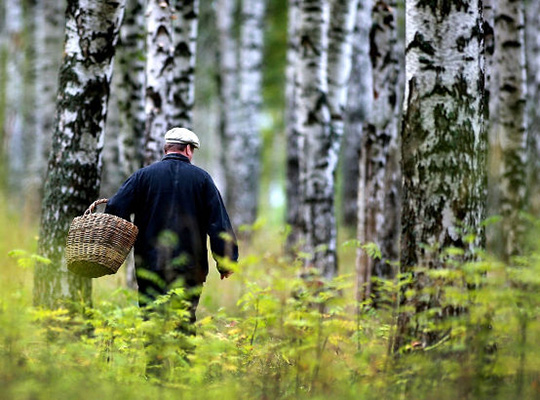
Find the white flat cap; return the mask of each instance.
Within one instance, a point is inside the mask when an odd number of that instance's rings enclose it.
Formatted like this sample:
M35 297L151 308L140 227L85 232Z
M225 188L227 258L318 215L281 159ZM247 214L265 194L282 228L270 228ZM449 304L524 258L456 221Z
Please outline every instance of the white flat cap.
M165 143L186 144L191 144L196 148L200 148L200 141L197 135L193 132L185 128L175 127L166 132L165 137Z

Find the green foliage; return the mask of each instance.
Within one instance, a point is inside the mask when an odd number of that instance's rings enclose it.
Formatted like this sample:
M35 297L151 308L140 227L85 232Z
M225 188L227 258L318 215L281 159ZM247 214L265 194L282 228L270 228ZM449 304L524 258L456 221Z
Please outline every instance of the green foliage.
M300 262L287 258L262 238L265 228L254 227L253 248L244 253L232 279L220 283L234 291L235 306L221 307L226 301L218 299L216 309L200 304L195 337L185 328L189 313L185 310L184 289L177 288L143 308L136 306L136 294L128 290L111 287L91 309L82 304L55 310L31 308L26 282L16 279L0 280L0 382L3 398L17 399L82 398L236 399L241 398L274 399L321 399L482 398L497 399L538 397L540 388L539 320L540 252L533 251L507 265L486 256L474 262L458 262L463 252L449 247L442 256L449 260L448 269L418 270L390 281L378 279L378 300L374 304L370 299L360 304L354 301L354 274L343 274L327 283L313 271L302 280ZM438 332L440 340L426 348L412 338L393 356L391 350L396 337L397 305L404 289L418 296L438 295L441 300L437 307L417 312L410 319L428 332ZM27 276L36 257L31 251L16 250L2 262L11 275ZM428 287L411 289L409 283L423 273L433 283ZM209 282L205 288L206 296L224 297L225 291ZM375 245L361 245L374 257L380 256ZM350 241L344 248L360 245Z

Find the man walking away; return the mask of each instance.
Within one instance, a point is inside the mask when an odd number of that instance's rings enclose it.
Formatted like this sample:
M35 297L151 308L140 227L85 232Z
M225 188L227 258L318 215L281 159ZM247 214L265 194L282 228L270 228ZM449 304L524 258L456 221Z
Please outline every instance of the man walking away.
M159 295L167 293L170 289L182 284L188 296L190 323L195 322L195 313L199 300L202 287L208 273L207 234L210 239L211 250L222 280L233 273L219 262L224 258L235 262L239 259L237 241L221 196L211 177L206 171L191 164L194 150L200 148L200 141L196 134L186 128L173 128L165 134L164 156L162 160L139 170L129 177L116 194L108 202L105 212L130 220L131 213L135 215L134 223L140 230L134 247L140 305L146 305Z

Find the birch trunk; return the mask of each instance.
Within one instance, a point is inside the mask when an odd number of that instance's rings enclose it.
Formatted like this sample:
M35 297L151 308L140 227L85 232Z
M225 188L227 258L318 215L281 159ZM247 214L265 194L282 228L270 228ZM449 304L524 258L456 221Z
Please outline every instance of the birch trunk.
M235 196L240 196L232 186L235 181L236 167L237 163L235 157L243 150L235 148L234 141L236 135L240 128L239 124L240 118L238 95L239 78L238 73L238 44L233 32L235 21L234 16L236 5L236 0L217 0L215 9L218 34L218 65L219 70L218 77L218 87L220 102L220 133L222 148L222 163L224 172L225 184L223 195L232 219L233 225L236 226L232 205Z
M522 1L500 0L496 11L495 42L495 59L498 76L497 86L498 96L498 124L496 128L496 140L500 149L501 159L497 176L497 185L500 189L500 214L502 218L500 229L502 236L502 256L506 259L521 252L519 248L522 243L524 223L520 218L520 212L524 211L526 206L527 138L525 106L526 102L526 80L524 34L524 6Z
M34 41L35 45L35 107L33 111L35 120L34 135L33 155L30 167L31 171L33 192L39 194L45 175L47 161L50 150L54 127L55 105L58 81L58 72L62 58L62 54L65 1L51 0L36 1L34 13L35 23Z
M526 14L527 18L526 23L527 78L528 96L528 128L529 172L529 176L528 180L530 189L529 197L531 200L530 206L531 213L537 217L540 213L540 113L537 109L537 105L540 104L540 34L540 0L532 0L528 2Z
M357 229L359 178L359 163L363 126L367 116L371 114L373 88L371 63L369 57L369 35L372 22L372 0L366 0L358 2L355 27L352 40L353 50L351 75L349 79L347 104L342 152L342 205L343 225Z
M390 278L395 274L391 265L399 260L398 247L400 224L399 199L400 181L398 139L400 87L397 33L397 6L395 1L385 2L377 1L373 8L373 19L370 35L370 53L373 81L372 111L365 124L360 159L358 232L359 243L375 243L381 251L381 259L370 258L364 249L359 248L357 257L358 287L364 289L359 292L360 300L368 299L373 291L372 275L381 278Z
M229 175L231 179L227 181L229 210L234 226L250 225L254 223L257 216L258 196L260 176L260 150L261 144L260 121L260 112L262 101L262 72L263 60L265 0L242 0L240 20L241 20L238 57L239 76L238 81L238 129L230 139L229 149L233 152L227 154L235 164Z
M488 133L488 186L487 215L491 216L499 213L499 202L498 171L501 160L500 148L497 137L498 115L498 72L495 61L495 18L496 0L483 0L483 6L486 74L485 83L486 103L488 115L486 119L486 129ZM486 228L486 233L487 249L492 251L500 247L500 230L496 225L489 224Z
M285 113L286 145L286 154L287 175L286 190L287 208L286 221L290 228L290 232L287 238L286 248L290 253L298 241L301 228L300 219L300 206L299 159L299 141L295 118L296 103L295 105L297 83L296 76L298 55L300 48L300 39L298 34L299 24L300 0L288 0L288 32L286 77L285 100L286 108Z
M71 222L74 217L82 214L99 193L101 166L101 154L114 52L124 8L124 2L105 2L93 0L68 0L66 12L65 52L60 71L57 106L56 110L57 122L52 145L44 191L40 229L39 253L52 261L49 265L43 264L37 265L34 276L34 301L37 306L54 307L60 305L62 301L89 302L91 294L91 280L67 272L63 255L65 239Z
M145 157L144 164L148 165L161 159L163 154L164 136L170 125L172 70L174 66L174 55L171 6L169 0L149 0L146 13L147 21L147 29L146 44L147 50L145 100L146 125L145 130Z
M349 79L351 75L353 46L353 34L356 23L357 12L359 0L332 0L330 3L330 19L329 38L328 61L328 91L331 116L331 126L332 134L336 139L333 151L338 152L336 156L339 160L339 151L341 140L344 134L344 129L346 113Z
M24 66L25 53L24 49L23 32L24 24L22 3L18 0L6 0L5 5L5 28L7 39L7 47L6 56L7 62L6 71L7 75L6 88L6 105L4 127L4 139L6 143L8 166L8 182L10 191L20 194L25 171L26 161L25 157L26 153L24 146L23 117L22 110L23 110Z
M118 149L118 166L121 172L121 177L123 181L143 165L144 156L145 108L145 62L144 58L146 47L144 34L145 30L144 0L127 0L125 16L120 33L120 44L118 48L117 65L118 73L115 79L116 83L117 102L119 113L119 132L115 137Z
M451 246L464 250L461 260L473 259L475 249L484 247L484 235L482 224L485 212L485 179L486 139L484 127L484 73L482 3L474 0L450 4L406 2L406 90L402 133L403 179L403 223L401 243L401 269L403 273L411 273L414 279L412 285L416 293L434 285L426 274L416 271L415 266L431 269L450 268L440 250ZM440 340L440 332L428 326L420 319L410 322L411 318L430 308L441 306L439 292L435 288L430 292L415 296L404 290L401 304L416 311L412 314L406 309L401 311L398 320L398 331L395 348L400 348L413 337L424 349ZM440 311L430 318L430 323L458 311L450 307L442 307ZM473 240L465 241L462 235L462 230L475 236Z
M173 15L174 37L174 64L172 83L172 96L171 125L185 127L192 130L193 122L193 110L195 90L194 80L195 76L196 46L198 26L199 10L199 0L179 1L175 0L175 11Z
M296 93L296 124L299 135L299 159L301 206L301 230L300 237L304 252L309 255L305 266L317 269L322 277L331 278L337 273L336 232L334 206L334 176L338 147L336 143L339 138L332 137L330 109L328 102L328 82L327 77L328 55L328 35L330 12L328 3L323 0L307 0L301 3L299 34L301 41L301 47L297 64L297 73L298 85Z

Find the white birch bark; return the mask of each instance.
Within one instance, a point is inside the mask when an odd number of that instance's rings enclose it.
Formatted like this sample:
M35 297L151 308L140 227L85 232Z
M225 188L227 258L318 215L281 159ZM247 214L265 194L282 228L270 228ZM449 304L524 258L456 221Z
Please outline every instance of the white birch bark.
M359 0L332 0L330 3L330 19L329 38L328 61L328 92L331 117L331 125L332 135L336 138L333 151L338 151L338 159L341 140L344 134L344 130L345 122L349 79L351 75L353 47L353 34L356 23L357 12Z
M527 61L528 113L528 141L529 177L528 179L530 190L529 196L530 200L530 212L536 216L540 214L540 113L537 106L540 102L540 0L532 0L527 3L526 16L526 41Z
M519 254L524 225L519 216L526 206L527 142L527 126L525 109L526 99L526 83L524 29L524 6L522 1L499 0L495 16L495 60L497 72L498 122L495 134L501 157L499 168L496 178L500 189L499 210L502 219L500 228L502 242L501 247L504 259Z
M484 126L484 69L481 2L471 0L452 4L427 2L406 2L406 85L402 134L403 180L403 223L401 243L401 268L404 273L413 272L414 281L412 285L417 291L430 284L426 275L413 271L414 267L447 268L440 249L453 246L464 250L463 260L474 258L474 249L484 247L484 234L482 226L485 212L485 178L486 138ZM419 320L409 325L411 314L407 311L400 311L398 322L397 349L413 336L424 348L437 341L438 333L430 329ZM440 306L439 294L435 292L427 298L420 298L403 291L402 303L420 312L428 308ZM437 316L442 317L455 311L450 307L444 307ZM474 240L464 240L461 229L474 235Z
M225 182L225 186L222 193L229 211L235 197L242 194L236 193L231 184L235 181L236 167L235 155L244 150L235 148L234 140L239 130L240 114L238 96L238 86L239 82L238 69L238 44L233 32L235 22L234 13L236 6L236 0L217 0L215 8L217 30L218 28L218 87L220 102L220 133L222 148L222 160ZM232 223L236 226L232 210L231 212Z
M325 0L305 0L300 7L300 24L298 34L301 39L299 56L296 64L298 84L296 95L296 124L299 137L299 160L301 203L301 233L300 238L304 253L309 255L305 266L316 268L323 278L332 278L337 271L336 232L334 208L334 174L337 157L335 150L335 143L330 125L330 108L327 101L328 87L327 71L328 61L328 34L330 14L329 5Z
M342 150L342 194L343 224L357 230L358 220L358 206L362 207L364 203L359 203L359 158L361 147L361 142L364 122L371 112L373 96L372 68L369 56L370 43L369 38L372 22L372 0L365 0L358 3L355 28L353 35L353 51L351 75L349 80L347 106L345 120L345 129Z
M172 91L171 125L176 126L181 126L192 130L193 124L193 110L195 94L195 84L194 86L197 43L197 38L199 11L199 0L193 0L183 1L175 0L175 9L173 15L174 39L174 65L171 91Z
M362 300L369 298L372 293L372 276L387 278L394 276L390 262L395 263L398 259L399 205L399 168L398 135L400 102L399 55L397 39L397 9L395 1L383 2L377 1L373 6L372 23L370 37L370 53L373 81L372 111L365 124L360 158L358 234L358 238L361 243L375 243L381 251L381 259L371 259L361 247L357 254L358 288L364 287Z
M228 175L228 209L234 226L250 225L254 223L257 216L260 167L260 150L261 144L260 121L260 112L262 101L262 72L263 60L265 0L242 0L240 20L241 21L238 54L238 114L237 131L229 139L229 149L233 152L227 155L235 165Z
M117 72L114 79L117 96L117 100L119 115L119 132L110 138L116 140L118 151L118 166L120 170L122 180L124 180L143 165L144 154L145 112L145 54L146 48L145 33L145 0L127 0L125 16L120 33L120 42L117 55Z
M299 164L299 141L295 118L296 103L295 103L297 86L298 84L296 77L298 55L300 47L300 39L298 34L299 24L300 0L288 0L288 19L287 26L288 32L286 77L285 100L286 108L285 112L286 146L286 151L287 177L286 188L287 210L286 221L290 228L290 232L287 238L287 248L290 252L299 240L298 236L301 229L300 218L300 203Z
M35 44L35 107L33 111L35 120L33 152L31 166L32 185L35 191L40 191L45 175L47 161L50 150L54 127L54 121L59 68L62 58L62 49L64 34L64 23L65 1L51 0L36 1L34 12L35 24L34 40Z
M34 304L51 308L57 306L65 299L77 302L89 302L91 294L91 280L67 272L63 255L65 239L71 222L74 217L82 214L99 193L101 166L101 156L114 52L124 8L124 1L106 2L94 0L67 0L65 50L60 72L56 113L57 119L45 185L40 228L39 253L53 261L50 265L41 264L36 267L34 278Z
M495 50L495 20L496 0L483 0L483 7L484 26L485 46L485 55L486 75L485 79L486 109L488 116L486 119L486 129L488 133L488 185L487 215L491 216L499 213L499 202L500 190L498 181L499 167L501 160L501 151L497 136L498 126L498 102L499 98L498 91L498 71L495 60L496 55ZM492 251L500 246L500 229L495 225L489 225L486 227L487 249Z
M145 105L146 120L145 135L145 155L144 164L148 165L161 159L163 154L164 136L170 125L172 71L174 67L174 52L171 3L167 0L149 0L146 13L147 22L146 43L147 53L146 70Z
M4 139L6 143L8 166L8 176L9 190L19 194L22 189L22 184L25 173L26 153L24 146L23 115L24 60L25 56L23 44L23 28L24 28L22 3L18 0L6 0L5 5L5 30L7 38L7 47L6 56L7 60L6 73L7 77L6 86L6 102L4 128Z

